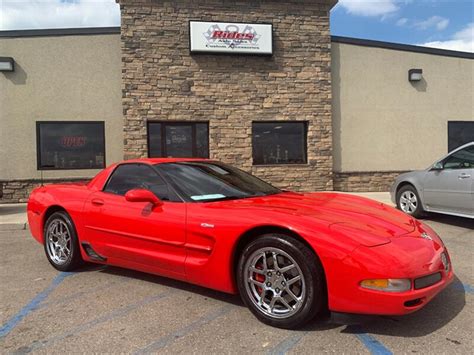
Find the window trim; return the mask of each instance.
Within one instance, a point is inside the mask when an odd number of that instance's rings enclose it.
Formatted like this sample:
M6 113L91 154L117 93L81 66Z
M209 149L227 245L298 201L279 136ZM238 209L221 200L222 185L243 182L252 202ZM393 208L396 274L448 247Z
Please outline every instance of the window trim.
M106 161L106 142L105 125L105 121L66 121L62 120L60 121L36 121L36 148L37 166L37 170L41 171L46 170L94 170L103 169L107 166ZM103 162L102 167L94 168L89 168L85 167L81 168L68 168L46 167L41 165L41 145L40 126L43 124L102 124L103 128L103 133L102 137L103 141L103 148L104 158Z
M309 120L268 120L262 121L251 121L252 129L251 143L252 155L252 166L259 167L263 167L267 166L271 167L280 166L309 166L308 155L308 138ZM254 159L254 150L253 141L254 137L253 127L254 123L274 123L278 124L289 123L302 123L304 128L303 147L304 158L304 162L292 163L283 163L263 164L265 163L259 164L255 164Z
M188 158L197 158L197 136L196 124L207 124L208 148L208 153L207 157L198 157L198 158L209 159L210 155L210 140L209 121L174 121L152 120L147 120L147 156L150 158L161 158L159 157L152 157L150 154L150 124L161 124L161 157L164 158L169 157L166 153L166 125L182 126L191 125L192 133L192 157Z

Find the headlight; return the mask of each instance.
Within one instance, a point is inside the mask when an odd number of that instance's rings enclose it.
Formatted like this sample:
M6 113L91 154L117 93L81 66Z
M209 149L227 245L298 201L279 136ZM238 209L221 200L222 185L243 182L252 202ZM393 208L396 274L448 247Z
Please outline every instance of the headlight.
M410 279L371 279L367 280L364 280L360 283L361 287L365 288L370 289L388 292L402 292L407 291L411 289L411 283Z

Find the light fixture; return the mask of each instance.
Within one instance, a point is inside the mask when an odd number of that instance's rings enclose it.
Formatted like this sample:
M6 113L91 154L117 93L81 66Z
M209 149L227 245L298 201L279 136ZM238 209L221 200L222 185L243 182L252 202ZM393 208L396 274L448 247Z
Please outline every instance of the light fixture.
M421 81L422 79L422 69L410 69L408 72L408 79L410 82L414 82Z
M7 72L13 72L14 70L14 59L11 57L0 57L0 71Z

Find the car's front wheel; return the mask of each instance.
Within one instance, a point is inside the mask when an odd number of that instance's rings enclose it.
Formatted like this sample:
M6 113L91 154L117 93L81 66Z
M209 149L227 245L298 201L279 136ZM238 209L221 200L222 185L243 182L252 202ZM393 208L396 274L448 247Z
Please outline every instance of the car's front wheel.
M66 212L62 211L59 211L52 214L47 220L44 227L44 248L47 257L52 266L61 271L72 271L83 263L79 248L79 245L76 230L72 220Z
M405 185L398 191L397 196L397 207L404 212L414 217L421 217L423 213L423 210L420 198L415 188L411 185Z
M305 244L294 238L281 234L266 234L253 241L245 248L240 257L237 273L237 278L240 294L244 302L258 319L267 324L277 327L291 329L300 327L315 317L323 308L325 304L325 295L323 271L319 259Z

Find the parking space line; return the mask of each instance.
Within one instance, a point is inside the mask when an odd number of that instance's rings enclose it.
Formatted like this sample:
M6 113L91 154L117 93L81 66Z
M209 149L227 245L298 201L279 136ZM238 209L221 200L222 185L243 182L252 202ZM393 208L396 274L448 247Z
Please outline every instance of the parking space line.
M463 282L462 287L458 287L461 288L465 291L465 292L470 294L474 293L474 287L468 284L464 284Z
M116 282L110 282L106 284L79 291L67 296L63 297L58 300L51 300L44 302L39 305L37 309L40 309L48 307L54 304L55 306L58 305L68 303L73 300L80 298L85 295L100 291L105 290L110 288L130 281L130 279L124 279Z
M357 325L350 325L346 327L345 332L353 334L357 337L370 352L373 355L392 355L392 352L385 347L385 346L372 336L363 331L361 327Z
M306 331L301 331L294 334L293 334L288 337L278 344L273 348L269 350L267 354L270 355L283 355L293 349L308 332Z
M104 315L87 322L46 340L33 342L29 347L29 351L36 350L53 344L66 338L76 335L81 332L88 330L100 324L105 323L116 318L123 316L138 308L154 302L172 295L175 291L166 291L153 296L149 296L138 302L133 303L110 312Z
M31 312L37 309L40 305L58 286L66 277L76 274L73 272L61 272L55 277L51 283L46 289L39 293L25 306L16 314L5 323L0 329L0 338L4 337L12 331L17 325L23 319Z
M210 312L184 327L177 330L167 335L162 337L155 341L149 344L145 347L135 352L135 354L147 354L156 351L165 347L172 342L179 338L183 337L188 334L191 333L200 327L230 312L230 310L234 307L230 305L225 306L221 307L217 310Z

